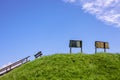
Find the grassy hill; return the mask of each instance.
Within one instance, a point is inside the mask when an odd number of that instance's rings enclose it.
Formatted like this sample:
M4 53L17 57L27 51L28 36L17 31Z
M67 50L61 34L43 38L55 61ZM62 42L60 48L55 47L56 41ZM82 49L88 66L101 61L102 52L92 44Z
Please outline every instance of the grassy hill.
M100 53L96 54L56 54L49 56L45 56L23 65L20 67L0 77L0 80L120 80L120 54L101 53Z

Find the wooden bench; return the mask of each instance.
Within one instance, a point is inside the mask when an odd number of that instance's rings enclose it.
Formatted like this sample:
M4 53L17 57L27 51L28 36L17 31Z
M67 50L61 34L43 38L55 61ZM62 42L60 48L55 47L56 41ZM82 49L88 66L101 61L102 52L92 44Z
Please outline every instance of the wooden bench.
M42 52L40 50L38 53L33 56L36 58L38 58L42 56Z
M21 65L30 61L30 60L27 59L31 56L27 56L29 57L26 57L18 61L7 66L1 69L0 70L0 76L12 70L17 67L21 66Z

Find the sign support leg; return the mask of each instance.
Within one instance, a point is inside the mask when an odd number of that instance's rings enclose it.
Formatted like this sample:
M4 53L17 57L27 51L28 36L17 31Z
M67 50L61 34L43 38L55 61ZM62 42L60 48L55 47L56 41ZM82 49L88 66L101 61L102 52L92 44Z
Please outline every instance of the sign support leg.
M70 55L72 52L72 48L70 46Z
M95 53L97 53L97 48L95 48Z
M104 51L106 54L106 49L104 47Z
M82 46L81 48L81 53L83 53Z

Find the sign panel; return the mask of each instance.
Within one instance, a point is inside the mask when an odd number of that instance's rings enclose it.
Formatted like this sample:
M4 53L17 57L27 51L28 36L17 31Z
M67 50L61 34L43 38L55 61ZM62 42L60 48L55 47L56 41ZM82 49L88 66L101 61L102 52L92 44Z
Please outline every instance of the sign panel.
M104 43L104 48L107 49L109 49L109 43L107 42Z
M81 48L81 54L82 52L82 41L80 40L70 40L69 46L70 48L70 53L72 53L72 48Z
M95 44L96 48L104 48L104 42L96 41Z
M70 40L69 47L73 47L80 48L82 47L82 41L80 40Z
M97 52L97 48L103 48L105 53L107 48L108 50L109 48L109 43L108 42L96 41L95 44L95 54Z
M95 47L98 48L102 48L109 49L109 43L107 42L96 41L95 43Z

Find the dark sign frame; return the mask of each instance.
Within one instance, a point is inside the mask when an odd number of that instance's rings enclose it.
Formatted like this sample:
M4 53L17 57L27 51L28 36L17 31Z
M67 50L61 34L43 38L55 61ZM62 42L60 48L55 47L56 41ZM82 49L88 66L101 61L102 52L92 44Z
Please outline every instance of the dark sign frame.
M70 53L72 53L72 48L81 48L81 54L83 52L82 49L82 40L70 40L69 45L70 49Z

